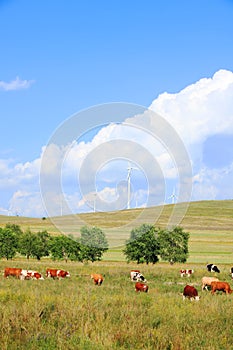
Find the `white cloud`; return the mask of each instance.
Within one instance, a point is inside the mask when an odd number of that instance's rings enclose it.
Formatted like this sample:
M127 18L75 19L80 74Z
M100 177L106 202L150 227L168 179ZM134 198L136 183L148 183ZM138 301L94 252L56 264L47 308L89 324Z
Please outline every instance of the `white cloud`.
M179 134L187 147L191 145L202 143L208 136L220 133L233 133L233 73L225 70L220 70L214 74L213 78L204 78L180 91L179 93L175 94L164 93L154 100L149 108L161 115L170 123Z
M12 160L0 160L1 180L1 191L9 190L11 194L7 204L0 203L2 208L20 208L22 215L37 216L45 216L39 194L39 172L49 180L46 184L46 195L50 203L54 204L53 210L54 215L60 215L62 199L60 195L56 190L57 183L61 181L67 206L63 205L65 214L70 206L72 212L86 210L93 211L93 193L98 192L95 205L98 209L98 200L102 200L100 207L112 210L125 208L127 203L126 181L127 177L127 161L131 160L132 164L143 171L132 174L135 184L133 200L140 206L148 204L160 204L164 199L164 194L170 191L163 188L165 182L173 181L172 188L175 181L179 181L179 173L186 173L186 164L182 163L182 153L176 145L176 141L179 137L180 145L184 144L188 150L193 168L193 200L233 198L232 187L233 168L232 163L218 169L212 169L203 164L203 144L210 136L218 134L233 134L233 72L221 70L214 74L213 78L204 78L175 94L162 93L152 103L150 107L154 112L148 111L125 121L131 123L131 127L124 124L111 124L103 128L96 134L91 142L77 142L64 146L52 144L43 149L40 157L30 162L14 164ZM161 134L165 139L157 138L147 130L157 130L160 126L157 122L155 111L171 125L170 130L166 129ZM78 177L79 172L84 166L81 188ZM114 158L125 158L125 163L120 162L114 163ZM118 184L124 187L120 187L122 198L118 198ZM61 174L57 182L53 180L57 174ZM179 134L177 139L172 140L175 133ZM43 170L39 169L43 158ZM147 183L142 181L143 176L147 178ZM175 165L178 160L180 168ZM152 196L148 203L148 195ZM168 148L166 142L170 144Z
M15 79L9 82L0 81L0 89L6 91L20 90L24 89L28 89L34 82L34 80L22 80L17 76Z

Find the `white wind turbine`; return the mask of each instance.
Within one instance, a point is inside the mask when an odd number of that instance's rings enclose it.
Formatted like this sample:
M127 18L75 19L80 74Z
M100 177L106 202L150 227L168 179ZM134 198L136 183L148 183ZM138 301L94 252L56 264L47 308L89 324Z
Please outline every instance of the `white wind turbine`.
M127 209L130 209L130 202L131 192L130 194L131 188L131 178L132 170L137 170L139 169L131 166L128 166L127 171L128 171L127 176L127 195L128 193L127 202Z
M167 198L172 200L172 204L175 204L175 202L177 199L177 197L175 193L175 188L173 188L173 191L171 196Z

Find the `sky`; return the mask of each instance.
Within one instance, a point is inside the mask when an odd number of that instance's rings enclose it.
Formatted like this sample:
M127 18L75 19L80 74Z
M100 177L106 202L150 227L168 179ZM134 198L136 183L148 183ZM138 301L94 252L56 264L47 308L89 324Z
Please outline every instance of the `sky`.
M0 0L0 106L1 126L0 149L0 214L39 217L93 211L108 211L189 201L233 198L232 178L233 170L233 0L200 0L114 1Z

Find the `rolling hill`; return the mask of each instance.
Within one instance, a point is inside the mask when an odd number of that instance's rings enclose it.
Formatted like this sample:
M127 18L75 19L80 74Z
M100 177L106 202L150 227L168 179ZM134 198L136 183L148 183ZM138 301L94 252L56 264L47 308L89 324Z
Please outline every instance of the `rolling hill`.
M109 242L110 249L105 255L104 259L109 260L125 260L121 251L125 241L129 236L131 229L144 223L152 223L161 228L177 223L190 233L189 248L190 255L187 262L212 262L233 263L233 200L223 200L221 201L203 201L161 206L142 209L135 209L112 212L100 212L50 218L32 218L8 216L0 216L0 226L2 227L9 223L18 224L23 230L29 229L36 232L46 230L51 234L65 233L79 236L80 227L84 225L90 225L100 227L105 233ZM173 214L173 221L170 220Z

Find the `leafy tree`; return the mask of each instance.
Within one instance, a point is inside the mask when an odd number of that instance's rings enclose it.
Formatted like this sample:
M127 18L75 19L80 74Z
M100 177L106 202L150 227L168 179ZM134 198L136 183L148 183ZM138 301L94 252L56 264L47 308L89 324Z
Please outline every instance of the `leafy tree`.
M18 246L18 237L16 233L9 227L4 227L6 228L0 228L0 258L6 258L7 260L11 259L16 255Z
M100 228L83 226L81 229L81 235L82 255L82 259L88 261L88 260L92 262L101 260L102 258L103 253L108 250L108 242L104 233Z
M132 261L136 261L138 264L146 262L147 263L156 263L158 260L159 249L159 245L157 237L157 231L153 225L144 224L139 227L132 230L129 238L126 242L126 246L123 252L128 262Z
M172 264L176 262L180 262L182 263L186 262L186 261L188 257L188 247L189 233L183 231L183 228L179 227L175 227L174 229L170 230L160 230L159 233L159 237L158 237L160 248L160 255L163 260L168 261Z
M29 229L24 232L20 238L19 244L19 248L18 250L21 254L26 256L28 260L31 257L29 256L33 256L33 252L35 252L36 238L36 237L35 233L32 233Z
M39 260L43 257L51 255L50 254L49 245L51 236L49 234L47 231L41 231L43 232L38 232L35 237L34 248L33 246L32 255L38 259Z
M80 243L71 236L59 235L61 236L55 236L51 237L50 242L50 250L52 257L54 260L58 259L58 260L62 259L66 261L67 263L68 259L73 260L81 260L81 248Z

